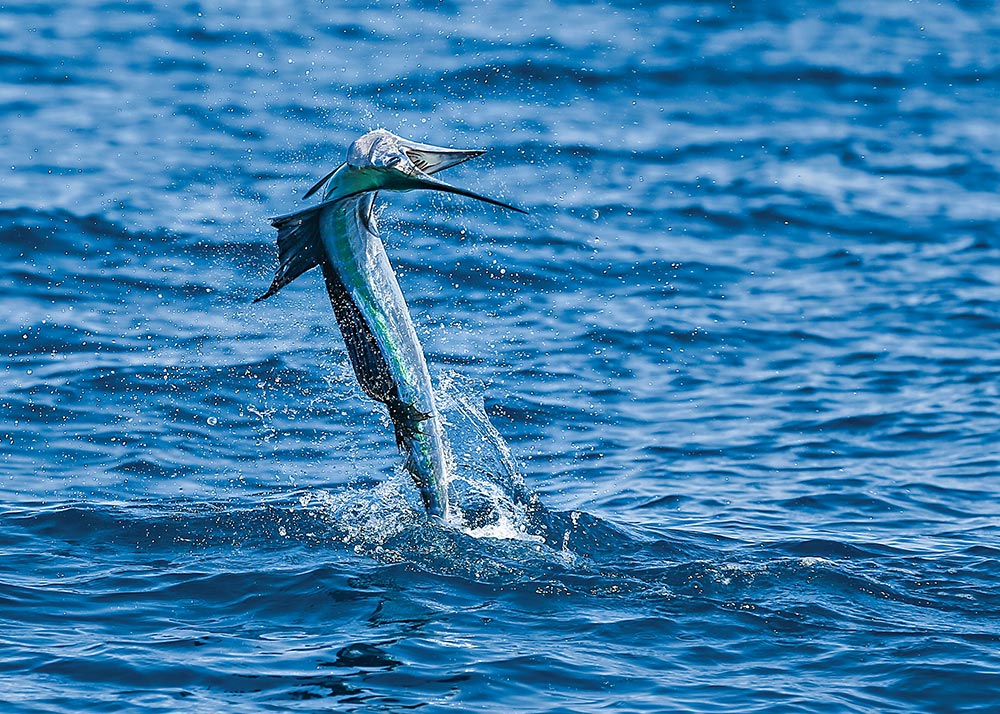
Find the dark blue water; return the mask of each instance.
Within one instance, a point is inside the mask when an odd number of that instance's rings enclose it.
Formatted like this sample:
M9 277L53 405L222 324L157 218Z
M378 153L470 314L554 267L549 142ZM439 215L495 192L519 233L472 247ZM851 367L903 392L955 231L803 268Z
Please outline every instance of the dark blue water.
M1000 52L1000 9L995 2L702 3L436 2L397 4L231 2L76 2L8 3L0 12L0 445L0 703L4 712L514 711L519 712L989 712L1000 702ZM439 388L464 476L461 504L481 519L455 529L425 522L381 409L358 389L319 276L311 273L260 305L277 260L268 217L298 209L304 190L340 161L352 139L377 126L419 141L492 151L448 173L449 181L528 208L527 218L453 196L383 195L382 230ZM527 498L507 498L522 475Z

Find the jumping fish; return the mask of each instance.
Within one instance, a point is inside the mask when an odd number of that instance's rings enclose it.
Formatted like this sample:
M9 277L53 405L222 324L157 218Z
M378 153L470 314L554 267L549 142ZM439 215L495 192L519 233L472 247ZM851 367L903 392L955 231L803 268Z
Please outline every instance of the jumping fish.
M359 384L369 397L386 405L394 429L397 446L405 456L405 467L414 480L428 515L448 519L448 476L442 422L436 408L428 368L407 307L377 229L373 208L377 191L433 190L465 196L524 214L520 208L447 184L430 175L483 154L483 150L459 150L412 142L380 129L361 136L349 148L346 160L307 191L305 199L326 186L321 202L304 210L270 219L278 232L279 266L270 288L254 302L266 299L309 269L321 267L332 306Z

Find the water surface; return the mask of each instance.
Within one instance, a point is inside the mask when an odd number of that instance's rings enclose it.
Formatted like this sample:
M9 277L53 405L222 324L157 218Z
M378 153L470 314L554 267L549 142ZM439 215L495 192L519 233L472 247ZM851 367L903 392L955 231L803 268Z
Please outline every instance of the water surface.
M1000 16L995 2L673 3L419 3L403 6L308 2L286 6L224 0L165 8L146 2L18 3L0 10L0 341L0 493L0 700L7 712L340 711L707 712L992 711L1000 696L999 322ZM460 446L470 527L449 529L425 522L382 413L358 389L319 276L308 274L262 305L249 302L268 286L277 258L267 217L289 212L360 134L377 127L430 143L491 150L448 174L447 180L528 208L527 219L453 196L385 195L381 227Z

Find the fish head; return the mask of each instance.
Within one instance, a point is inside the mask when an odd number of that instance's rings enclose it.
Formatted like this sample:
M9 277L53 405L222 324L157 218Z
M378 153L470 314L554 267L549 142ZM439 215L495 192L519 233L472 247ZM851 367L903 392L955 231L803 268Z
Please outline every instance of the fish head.
M431 175L483 154L485 150L445 148L406 140L382 129L368 133L356 140L349 148L346 161L330 175L324 200L333 200L372 191L386 190L402 192L421 189L457 194L515 211L525 213L522 209L444 182Z

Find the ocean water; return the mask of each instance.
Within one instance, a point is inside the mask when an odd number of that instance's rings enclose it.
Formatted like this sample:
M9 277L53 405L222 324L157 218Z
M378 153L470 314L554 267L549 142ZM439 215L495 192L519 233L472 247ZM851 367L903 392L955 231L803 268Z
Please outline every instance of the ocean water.
M1000 702L1000 10L996 2L414 2L94 2L6 3L0 11L0 703L3 712L992 712ZM350 141L377 126L425 142L490 151L446 174L450 182L523 206L527 218L452 195L382 195L380 223L450 423L462 527L426 522L384 415L357 387L319 275L309 273L263 304L250 301L267 288L278 259L268 217L296 210L311 184L341 160Z

